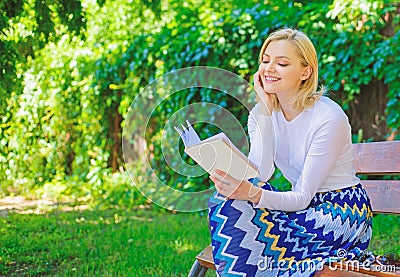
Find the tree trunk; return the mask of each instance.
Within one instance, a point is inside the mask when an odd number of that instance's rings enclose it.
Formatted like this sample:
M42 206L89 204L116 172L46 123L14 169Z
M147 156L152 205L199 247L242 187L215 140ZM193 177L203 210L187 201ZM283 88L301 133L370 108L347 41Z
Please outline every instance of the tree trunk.
M388 129L386 124L385 111L388 99L387 100L388 87L384 84L382 80L375 80L369 84L361 87L361 91L350 104L349 115L350 119L350 123L353 129L353 133L357 133L362 128L362 139L372 139L375 141L384 140L386 135L388 134Z
M389 90L388 86L384 84L384 80L379 80L375 79L370 84L362 86L360 89L360 94L356 96L350 104L349 115L351 124L353 128L353 132L357 133L361 128L363 132L363 139L373 139L374 141L385 140L387 135L389 135L390 131L387 127L386 121L385 110L388 102L387 95ZM382 35L388 37L392 37L395 33L393 22L393 15L387 12L383 18L386 23L384 28L380 31ZM397 13L400 11L400 5L398 5Z
M121 145L122 143L121 138L122 130L121 125L123 118L119 111L120 102L116 101L112 111L112 117L110 121L110 127L108 137L112 139L112 143L109 160L108 161L109 166L112 168L112 172L114 173L118 170L121 157ZM118 91L118 95L117 99L121 99L121 91Z

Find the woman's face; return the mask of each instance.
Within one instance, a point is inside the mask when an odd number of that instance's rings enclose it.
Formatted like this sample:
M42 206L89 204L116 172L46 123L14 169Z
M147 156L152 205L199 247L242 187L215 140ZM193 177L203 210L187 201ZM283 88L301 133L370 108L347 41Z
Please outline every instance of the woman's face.
M262 62L259 67L260 77L261 77L264 90L269 93L275 93L278 97L281 96L287 98L293 97L298 91L301 85L302 81L310 77L311 73L311 67L302 65L300 60L296 51L296 47L292 42L285 40L271 41L265 51L262 58Z

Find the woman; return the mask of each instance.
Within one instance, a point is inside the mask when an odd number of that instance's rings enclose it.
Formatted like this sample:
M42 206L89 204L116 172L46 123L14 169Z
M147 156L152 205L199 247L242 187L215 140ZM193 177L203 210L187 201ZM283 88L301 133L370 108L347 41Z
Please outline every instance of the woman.
M287 28L272 33L263 44L260 54L260 66L254 77L254 87L257 93L257 103L249 114L248 129L251 143L249 157L259 168L260 177L247 181L239 181L219 170L210 178L215 184L218 193L210 199L209 215L214 259L218 276L312 276L334 257L347 258L354 258L367 248L372 233L371 222L372 216L369 199L355 174L351 138L351 129L346 115L337 104L317 91L318 75L318 63L315 49L309 38L298 30ZM292 191L280 192L267 183L274 171L274 163L292 185ZM222 196L226 197L226 201L217 201Z

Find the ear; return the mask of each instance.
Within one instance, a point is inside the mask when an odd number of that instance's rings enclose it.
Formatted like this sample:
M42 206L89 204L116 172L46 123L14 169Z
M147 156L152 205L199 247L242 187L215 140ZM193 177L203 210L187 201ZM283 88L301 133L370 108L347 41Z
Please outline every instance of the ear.
M308 77L309 79L313 71L312 67L308 65L308 66L305 67L300 77L300 79L304 81L308 79Z

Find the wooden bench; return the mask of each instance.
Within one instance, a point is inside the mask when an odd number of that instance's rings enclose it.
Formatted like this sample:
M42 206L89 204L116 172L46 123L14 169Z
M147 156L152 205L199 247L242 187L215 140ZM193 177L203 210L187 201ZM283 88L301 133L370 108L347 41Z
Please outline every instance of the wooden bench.
M378 176L389 175L400 175L400 141L386 141L384 142L375 142L354 144L355 167L357 174L370 176L374 180L361 180L362 185L366 190L370 198L373 212L376 214L383 213L400 215L400 180L383 180ZM379 270L381 265L374 263L371 268L366 269L362 267L350 266L344 263L333 263L330 267L326 265L323 270L316 274L316 276L325 277L343 276L344 277L377 276L400 276L400 269L398 266L393 271L393 265L387 266L385 271ZM211 246L207 246L202 252L198 254L189 274L188 277L204 277L208 269L216 270L213 260Z

